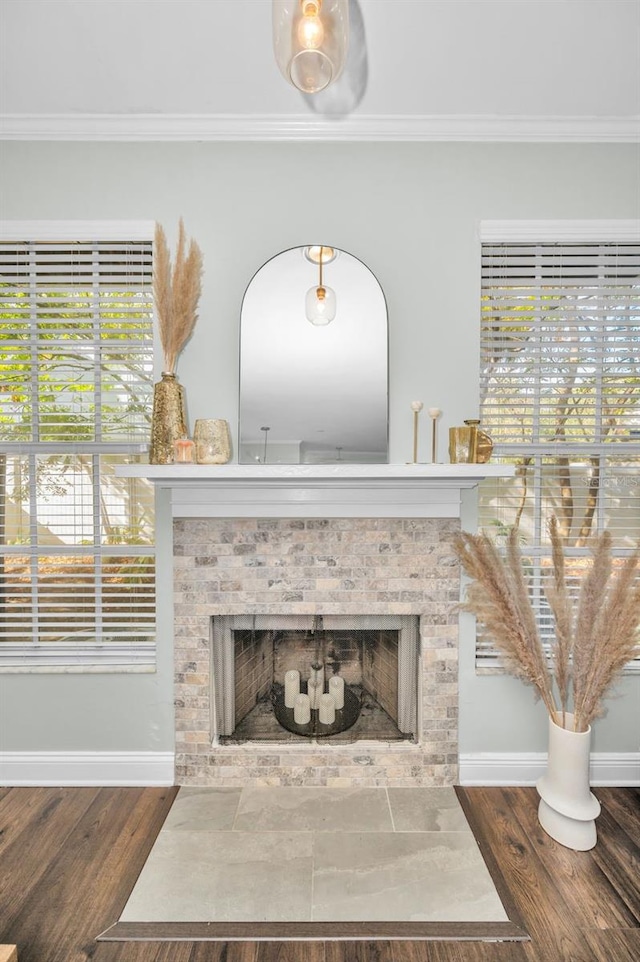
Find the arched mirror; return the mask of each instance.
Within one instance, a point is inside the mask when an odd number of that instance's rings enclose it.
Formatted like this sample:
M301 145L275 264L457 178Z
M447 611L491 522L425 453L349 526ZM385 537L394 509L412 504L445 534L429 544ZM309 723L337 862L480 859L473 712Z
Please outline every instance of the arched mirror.
M276 255L255 273L244 295L241 314L239 459L241 463L385 463L388 459L388 332L386 304L382 288L370 270L353 255L333 247L297 247Z

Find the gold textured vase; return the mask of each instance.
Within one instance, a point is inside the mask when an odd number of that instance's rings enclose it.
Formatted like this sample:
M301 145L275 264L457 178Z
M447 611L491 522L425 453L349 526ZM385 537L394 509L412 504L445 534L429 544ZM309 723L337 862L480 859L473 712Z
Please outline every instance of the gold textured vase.
M196 419L194 429L194 435L196 458L197 463L204 464L223 464L229 461L231 454L231 441L228 421L221 419Z
M451 463L486 463L490 458L493 448L493 442L487 434L479 429L480 420L476 419L466 419L463 427L453 427L449 429L449 455Z
M160 381L154 385L153 410L151 428L151 439L149 455L149 464L169 464L174 462L174 444L178 439L186 437L188 433L187 427L184 391L174 373L163 372Z

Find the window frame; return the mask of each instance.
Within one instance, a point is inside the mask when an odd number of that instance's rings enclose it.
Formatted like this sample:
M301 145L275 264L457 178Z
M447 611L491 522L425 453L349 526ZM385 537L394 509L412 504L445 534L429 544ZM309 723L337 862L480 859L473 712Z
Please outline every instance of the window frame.
M640 220L543 220L537 221L521 220L484 220L479 222L478 235L481 256L483 244L517 243L538 244L571 243L589 245L616 243L640 244ZM545 456L551 457L548 443L506 443L496 445L495 456L506 459L525 457L525 447L533 463L542 466ZM475 671L484 674L505 671L497 651L487 642L476 636L475 655ZM605 478L607 455L612 455L612 444L601 442L584 442L584 460L588 461L590 456L597 457L602 471L601 478ZM532 557L547 556L549 552L539 536L525 550ZM575 456L580 442L575 442L553 447L556 455L569 453ZM640 443L629 442L624 444L624 452L632 458L640 456ZM625 667L624 674L640 674L640 650L638 656ZM483 376L482 353L479 348L479 374ZM533 589L538 595L542 589L537 582ZM597 515L604 509L600 502L597 507ZM537 530L541 522L539 518L536 522ZM623 457L623 449L618 456ZM596 514L596 527L599 520Z
M116 642L39 642L35 639L29 642L0 642L0 673L55 672L107 673L120 672L154 672L156 668L156 641ZM37 242L43 239L53 242L77 242L82 243L136 241L154 243L155 221L140 220L0 220L0 240L6 242ZM148 443L103 441L66 444L37 442L10 442L2 444L3 453L36 456L58 453L63 449L70 454L91 454L97 457L112 454L144 454L148 448ZM127 555L156 555L156 540L152 545L128 546ZM109 548L109 554L116 554L119 546L115 545ZM155 357L155 337L151 349ZM151 321L155 329L155 315Z

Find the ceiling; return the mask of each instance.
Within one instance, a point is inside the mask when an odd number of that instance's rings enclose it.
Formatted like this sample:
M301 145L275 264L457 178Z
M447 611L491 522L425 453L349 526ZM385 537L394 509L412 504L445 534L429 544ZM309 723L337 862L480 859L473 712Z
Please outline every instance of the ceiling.
M322 94L306 98L285 82L276 68L272 50L270 0L0 0L0 111L4 138L123 139L468 139L638 140L640 120L640 0L351 0L351 38L349 62L339 83Z

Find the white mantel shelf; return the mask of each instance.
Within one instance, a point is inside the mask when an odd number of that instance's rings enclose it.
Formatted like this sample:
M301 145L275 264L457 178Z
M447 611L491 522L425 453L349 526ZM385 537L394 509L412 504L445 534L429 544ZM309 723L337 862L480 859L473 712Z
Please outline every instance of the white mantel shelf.
M482 479L514 476L514 466L491 464L415 464L255 465L228 464L222 465L175 465L129 465L116 468L117 476L146 478L158 487L170 490L172 517L263 517L319 518L340 517L460 517L461 490L475 487Z

